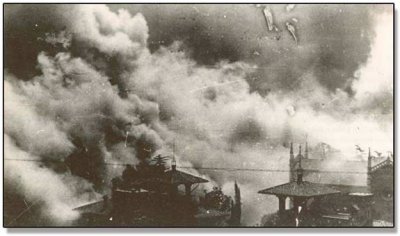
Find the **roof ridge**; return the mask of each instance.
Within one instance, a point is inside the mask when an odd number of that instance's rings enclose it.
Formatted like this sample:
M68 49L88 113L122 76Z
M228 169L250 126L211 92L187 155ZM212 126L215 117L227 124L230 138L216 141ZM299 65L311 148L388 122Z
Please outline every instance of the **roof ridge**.
M389 159L385 159L385 160L377 164L372 167L371 166L371 171L373 172L385 166L391 165L394 163Z

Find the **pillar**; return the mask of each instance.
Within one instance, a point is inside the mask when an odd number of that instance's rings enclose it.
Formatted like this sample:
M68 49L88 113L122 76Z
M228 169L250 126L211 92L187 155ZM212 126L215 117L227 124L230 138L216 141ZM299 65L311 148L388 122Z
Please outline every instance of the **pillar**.
M178 186L174 184L174 185L171 186L171 195L176 195L178 192Z
M283 213L285 210L286 197L284 196L278 196L279 204L279 213Z
M185 194L186 196L190 196L191 194L191 184L185 184Z

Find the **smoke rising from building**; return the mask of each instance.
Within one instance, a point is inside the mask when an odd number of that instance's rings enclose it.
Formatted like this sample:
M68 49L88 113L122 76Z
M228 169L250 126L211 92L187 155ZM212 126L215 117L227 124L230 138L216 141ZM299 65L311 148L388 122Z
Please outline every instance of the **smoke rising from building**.
M175 139L179 166L208 167L231 167L281 169L288 168L288 142L304 143L306 138L311 147L323 142L341 151L344 158L352 158L355 154L354 145L369 146L381 152L392 151L393 125L392 42L392 16L389 9L372 5L364 7L332 5L316 9L311 6L299 5L288 14L284 5L273 5L275 22L282 31L280 40L270 40L262 9L251 5L127 5L63 5L27 6L7 5L5 19L5 57L6 73L4 85L5 97L5 158L42 160L28 163L5 161L6 194L16 192L19 196L39 205L43 217L64 216L55 220L54 225L67 224L77 216L70 210L77 205L106 192L111 178L121 173L121 167L106 166L106 162L136 164L158 153L170 153ZM206 171L197 170L228 190L236 179L241 186L243 203L243 223L254 225L269 208L261 197L255 195L256 189L288 180L287 174L270 173L255 175L251 173ZM294 43L290 34L284 32L284 22L294 17L298 18L299 44ZM341 23L349 21L353 24L342 28ZM61 211L66 214L54 214Z

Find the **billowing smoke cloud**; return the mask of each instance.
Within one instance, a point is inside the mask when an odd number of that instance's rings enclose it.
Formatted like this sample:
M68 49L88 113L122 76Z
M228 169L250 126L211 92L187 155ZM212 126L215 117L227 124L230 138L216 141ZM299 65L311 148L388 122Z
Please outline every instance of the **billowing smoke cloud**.
M272 90L297 90L297 79L309 71L314 73L321 85L334 92L336 88L351 90L351 83L354 71L367 60L374 32L374 14L385 10L385 6L377 5L349 5L331 4L327 5L299 4L293 11L287 12L285 4L270 4L269 7L273 13L274 21L279 33L269 32L262 11L266 5L235 5L231 4L221 5L126 5L111 5L112 10L123 7L134 12L140 12L147 17L147 21L150 28L149 37L149 47L153 50L158 49L160 45L170 45L174 40L184 41L191 51L193 57L199 64L213 65L221 59L232 61L244 60L259 65L258 71L248 81L252 89L263 95ZM296 45L285 25L286 21L295 24L300 44Z
M62 209L64 217L53 224L67 224L77 216L69 210L86 200L107 192L111 178L121 173L121 167L107 166L106 162L135 164L158 153L170 154L175 139L179 166L283 169L287 169L288 157L288 142L304 143L306 136L311 147L323 142L341 151L343 158L353 158L356 144L384 152L392 150L393 107L392 60L391 45L392 13L389 7L338 5L300 5L288 14L284 5L271 6L279 32L279 40L269 33L260 7L250 5L110 5L64 5L26 6L6 5L5 26L5 62L7 71L5 81L5 158L41 160L36 162L5 161L6 195L15 193L21 198L33 202L40 199L38 204L43 217L53 217L53 209ZM257 224L264 213L275 211L276 205L275 198L256 195L257 190L288 181L287 173L260 173L208 171L199 169L198 173L210 178L228 192L233 190L233 181L237 180L242 187L244 223L251 225ZM294 18L297 22L298 46L284 29L285 22ZM52 194L41 197L39 193L45 189ZM36 13L19 19L36 8ZM44 178L45 182L31 180Z
M95 194L92 190L88 182L66 173L57 173L50 168L47 168L41 165L37 165L33 162L22 162L10 161L5 163L5 173L6 193L11 195L14 190L24 199L25 204L29 203L24 210L8 222L13 226L20 225L17 222L24 212L31 209L34 210L38 208L40 209L38 213L45 217L46 221L39 223L39 225L45 226L46 224L65 225L72 223L71 220L78 216L77 213L71 210L72 205L85 203L88 199L93 198ZM10 139L8 135L5 135L5 156L12 157L17 160L40 160L40 157L33 155L18 148L14 142ZM16 211L10 205L5 208L12 212ZM18 202L18 198L9 200L14 202L14 206ZM39 219L30 219L26 221L32 223Z

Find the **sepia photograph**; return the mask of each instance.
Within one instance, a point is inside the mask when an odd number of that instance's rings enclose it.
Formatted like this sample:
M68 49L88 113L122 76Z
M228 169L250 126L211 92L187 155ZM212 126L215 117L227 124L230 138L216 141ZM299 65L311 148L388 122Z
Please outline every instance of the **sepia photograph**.
M33 3L3 3L3 228L323 228L395 228L394 139L394 3L245 3L127 3L123 4Z

